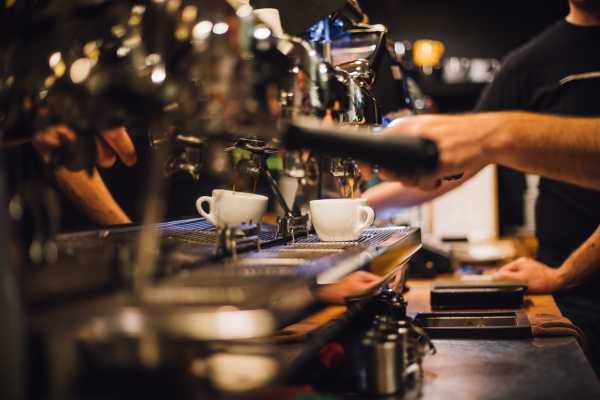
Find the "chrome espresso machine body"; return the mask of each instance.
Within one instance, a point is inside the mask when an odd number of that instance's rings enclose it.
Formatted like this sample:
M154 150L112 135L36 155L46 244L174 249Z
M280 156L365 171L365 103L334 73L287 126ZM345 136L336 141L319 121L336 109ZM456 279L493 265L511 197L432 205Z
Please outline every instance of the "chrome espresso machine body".
M321 242L310 230L307 215L286 202L267 160L276 153L283 160L280 173L299 180L301 185L321 185L325 174L344 178L343 185L351 185L359 178L355 160L360 159L402 172L423 173L435 168L438 154L431 141L409 138L383 139L369 128L381 125L376 101L371 92L377 54L385 50L385 27L363 25L360 11L352 1L311 28L304 39L274 32L273 26L255 16L253 8L241 0L179 0L130 2L82 2L59 15L84 16L84 21L57 32L57 37L35 49L43 65L14 76L20 90L30 96L13 111L34 121L30 130L59 121L79 132L78 147L66 149L56 162L74 168L89 167L95 158L89 151L97 129L142 121L156 150L151 164L144 224L60 235L47 240L56 244L57 257L26 261L20 272L28 345L31 397L58 398L120 398L127 395L228 398L258 394L273 385L313 379L299 373L330 340L342 340L350 350L343 374L357 385L336 388L321 384L322 389L390 395L418 386L420 361L428 345L425 335L406 318L403 296L406 262L421 248L419 229L408 227L368 228L356 242ZM276 225L214 227L202 218L161 223L166 176L181 170L200 180L203 175L219 175L233 182L265 176L273 196L284 211ZM308 314L320 305L319 290L363 269L384 278L379 286L348 299L349 312L300 339L288 336L280 330ZM381 383L382 367L393 364L392 381ZM240 149L246 155L233 164L231 154ZM397 350L384 355L391 342Z

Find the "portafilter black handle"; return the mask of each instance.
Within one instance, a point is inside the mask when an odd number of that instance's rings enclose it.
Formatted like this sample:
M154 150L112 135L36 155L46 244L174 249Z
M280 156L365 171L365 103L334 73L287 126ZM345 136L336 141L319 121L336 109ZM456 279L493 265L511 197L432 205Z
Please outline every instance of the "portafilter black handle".
M432 141L427 139L409 136L393 136L377 134L363 128L343 128L304 121L298 122L294 121L284 128L282 140L285 148L291 150L305 149L336 157L347 157L375 164L382 168L390 170L401 175L423 175L433 172L438 165L438 150L436 144Z

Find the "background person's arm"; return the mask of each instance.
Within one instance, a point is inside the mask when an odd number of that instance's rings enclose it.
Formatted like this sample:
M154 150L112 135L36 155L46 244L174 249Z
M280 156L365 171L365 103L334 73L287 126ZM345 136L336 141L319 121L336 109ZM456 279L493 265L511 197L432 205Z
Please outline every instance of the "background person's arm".
M101 225L113 225L128 224L132 222L128 215L122 210L113 197L96 168L94 168L91 175L84 171L73 172L65 168L60 168L55 171L56 182L62 193L77 207L95 223Z
M600 225L593 234L574 252L569 257L559 269L549 267L537 261L527 258L521 258L501 268L495 275L496 278L517 280L526 282L528 285L528 291L535 293L550 293L576 287L588 280L592 277L600 272Z
M60 168L53 172L58 186L68 199L95 223L101 225L116 225L132 223L130 219L117 203L95 167L91 175L84 171L71 171L65 168ZM107 168L112 167L119 158L127 166L133 166L137 161L137 157L134 146L125 127L117 127L104 131L95 138L96 144L96 165ZM63 145L76 140L76 133L66 126L62 125L51 126L35 135L33 145L44 162L49 162L53 151Z
M388 134L409 134L430 138L437 143L440 154L440 166L434 174L418 179L417 185L425 189L437 188L441 179L447 176L478 171L488 164L499 164L533 174L540 175L589 188L600 189L600 118L561 117L522 112L494 112L476 114L449 116L422 116L406 118L388 130ZM410 179L403 182L410 185L416 183Z

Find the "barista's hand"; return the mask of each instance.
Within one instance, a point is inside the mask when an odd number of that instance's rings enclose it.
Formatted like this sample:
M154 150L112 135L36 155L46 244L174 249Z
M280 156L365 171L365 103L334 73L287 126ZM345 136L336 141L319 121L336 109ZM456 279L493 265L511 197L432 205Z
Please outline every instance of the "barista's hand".
M462 174L471 175L478 171L488 164L497 162L494 158L496 147L502 139L497 133L500 121L494 114L485 113L455 116L430 115L402 118L395 120L386 131L387 134L394 135L406 134L431 139L438 145L440 166L433 174L421 177L398 177L406 186L416 186L426 190L431 190L439 187L443 178Z
M529 292L534 293L552 293L562 289L564 285L560 270L553 268L529 258L519 258L503 267L493 275L495 279L505 279L521 281L527 283Z
M334 304L344 304L346 297L352 296L360 293L372 288L381 283L382 279L380 276L364 271L357 271L335 283L318 289L316 293L317 297L322 301Z
M130 166L134 165L137 161L137 157L134 146L124 126L103 131L100 135L96 137L97 161L98 165L105 168L113 166L118 156L125 165ZM53 125L36 134L33 141L33 145L45 162L49 162L53 151L61 146L76 140L76 134L71 129L64 125Z
M66 144L76 140L76 134L65 125L55 125L46 128L46 129L37 133L34 138L32 144L40 156L46 163L50 162L52 151Z
M125 127L118 127L103 131L100 135L96 137L97 155L97 164L100 166L105 168L112 167L118 158L127 166L133 166L137 161L137 157L135 148Z

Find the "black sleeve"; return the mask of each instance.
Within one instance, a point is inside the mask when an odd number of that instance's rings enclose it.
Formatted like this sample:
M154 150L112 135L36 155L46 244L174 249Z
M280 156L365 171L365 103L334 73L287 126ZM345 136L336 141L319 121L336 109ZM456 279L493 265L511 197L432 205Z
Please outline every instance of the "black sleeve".
M475 111L480 112L510 110L520 110L524 109L523 93L525 89L523 79L518 69L514 65L509 55L494 79L483 91L476 105Z
M525 110L524 94L527 90L521 75L510 61L511 56L509 56L496 76L493 82L486 87L479 99L475 111L480 112L510 110ZM513 228L524 225L524 193L526 189L526 181L523 173L505 167L499 166L497 171L500 232L503 236L509 233Z

